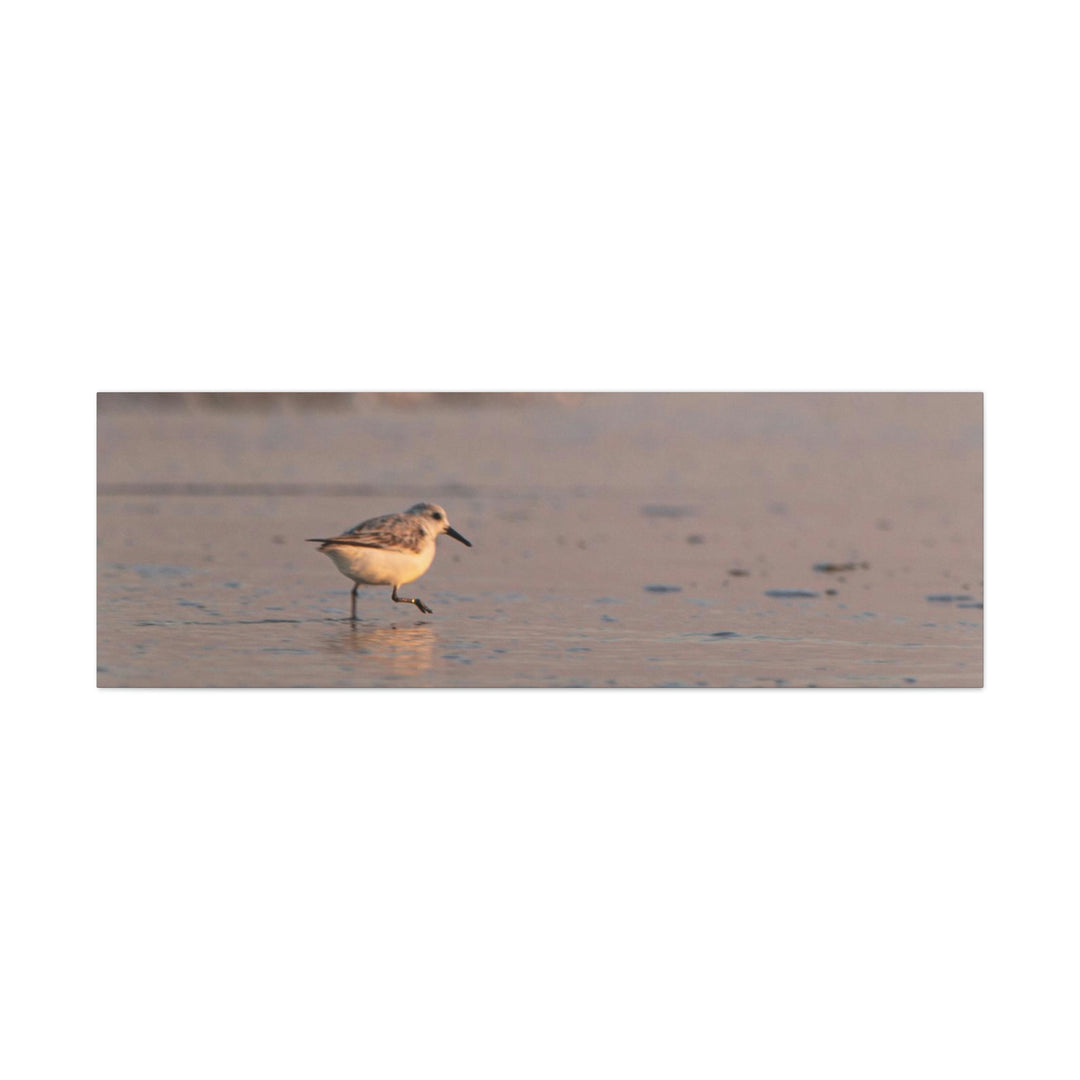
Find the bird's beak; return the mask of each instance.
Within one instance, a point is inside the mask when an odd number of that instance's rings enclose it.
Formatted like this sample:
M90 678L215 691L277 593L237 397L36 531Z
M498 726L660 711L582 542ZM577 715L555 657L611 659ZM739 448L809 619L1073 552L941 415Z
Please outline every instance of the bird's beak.
M457 540L466 546L470 547L473 545L452 527L447 526L445 530L446 534Z

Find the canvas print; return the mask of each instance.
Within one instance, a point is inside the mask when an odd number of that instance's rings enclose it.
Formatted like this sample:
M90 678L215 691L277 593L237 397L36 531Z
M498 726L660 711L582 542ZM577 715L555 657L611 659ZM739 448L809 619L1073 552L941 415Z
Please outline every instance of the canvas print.
M980 393L182 393L98 394L98 687L820 688L968 688L983 686L983 399Z

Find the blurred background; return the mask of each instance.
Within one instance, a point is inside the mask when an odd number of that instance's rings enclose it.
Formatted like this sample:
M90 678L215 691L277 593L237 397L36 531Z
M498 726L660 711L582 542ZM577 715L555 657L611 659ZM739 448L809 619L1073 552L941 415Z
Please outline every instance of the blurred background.
M982 398L981 394L411 393L111 393L98 395L99 684L103 685L252 686L974 686L982 683ZM410 590L436 609L430 618L392 604L387 589L361 590L361 624L347 621L350 584L304 537L329 534L422 500L441 503L473 549L442 541L433 568Z

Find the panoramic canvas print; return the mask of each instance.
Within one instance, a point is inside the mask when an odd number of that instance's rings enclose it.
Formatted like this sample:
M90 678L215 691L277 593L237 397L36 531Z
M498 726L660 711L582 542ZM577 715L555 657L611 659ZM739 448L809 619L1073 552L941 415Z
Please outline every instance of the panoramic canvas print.
M882 688L979 687L983 684L983 399L976 393L205 393L99 393L98 398L98 687Z

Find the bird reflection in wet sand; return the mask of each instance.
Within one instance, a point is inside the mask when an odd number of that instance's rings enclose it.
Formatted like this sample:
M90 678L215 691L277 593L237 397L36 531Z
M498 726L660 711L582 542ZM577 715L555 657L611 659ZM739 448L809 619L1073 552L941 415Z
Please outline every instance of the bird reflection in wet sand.
M373 626L357 623L327 639L326 647L332 652L352 658L359 657L383 673L397 675L417 675L429 670L433 664L437 635L431 626L423 623L400 627Z

